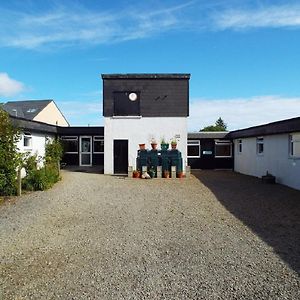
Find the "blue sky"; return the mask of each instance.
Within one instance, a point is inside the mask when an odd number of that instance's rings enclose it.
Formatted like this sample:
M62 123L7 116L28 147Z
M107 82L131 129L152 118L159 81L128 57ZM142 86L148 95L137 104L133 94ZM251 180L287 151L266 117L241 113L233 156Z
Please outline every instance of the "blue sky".
M190 107L189 130L194 131L211 124L220 116L224 118L230 129L236 129L300 115L300 1L269 1L265 0L249 1L209 1L205 0L179 1L100 1L37 1L31 0L15 1L11 0L0 4L0 101L32 99L54 99L72 125L103 125L102 112L102 88L101 73L167 73L178 72L191 73L190 88Z

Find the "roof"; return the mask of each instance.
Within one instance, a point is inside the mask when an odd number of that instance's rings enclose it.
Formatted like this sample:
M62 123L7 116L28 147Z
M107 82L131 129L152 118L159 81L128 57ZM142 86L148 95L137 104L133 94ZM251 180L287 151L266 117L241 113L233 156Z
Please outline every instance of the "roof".
M188 139L203 139L207 138L216 139L227 138L227 136L229 132L225 131L220 132L209 131L211 132L200 132L188 133Z
M130 73L126 74L102 74L102 79L190 79L190 74L188 73Z
M42 122L29 120L25 118L10 116L12 123L15 127L25 130L29 130L30 131L48 133L57 134L57 126L53 125L50 125Z
M33 120L47 105L53 101L54 100L28 100L24 101L10 101L2 105L2 108L12 116L14 116L24 118L29 120Z
M261 136L279 134L287 133L296 132L300 131L300 117L296 117L296 118L287 119L262 125L251 127L244 129L233 131L231 131L228 135L228 137L233 139L237 138L248 137Z

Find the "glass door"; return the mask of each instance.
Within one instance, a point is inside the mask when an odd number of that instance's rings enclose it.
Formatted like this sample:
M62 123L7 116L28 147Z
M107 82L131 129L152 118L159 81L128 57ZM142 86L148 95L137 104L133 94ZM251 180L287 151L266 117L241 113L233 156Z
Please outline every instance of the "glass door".
M92 166L92 137L88 136L84 136L80 137L80 166Z

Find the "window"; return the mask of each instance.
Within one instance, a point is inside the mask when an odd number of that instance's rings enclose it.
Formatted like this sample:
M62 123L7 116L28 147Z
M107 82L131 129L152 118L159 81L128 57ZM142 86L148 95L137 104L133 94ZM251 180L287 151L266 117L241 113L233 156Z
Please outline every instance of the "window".
M217 158L221 158L228 157L226 158L232 157L232 144L230 141L222 140L218 140L216 141L215 142L215 157Z
M237 143L238 147L238 153L242 153L242 140L240 140L242 139L238 140L238 145Z
M61 138L63 147L65 153L74 154L78 153L78 137L74 136L64 136Z
M188 140L187 143L187 152L188 158L199 158L200 156L200 141L198 140Z
M262 155L264 152L264 138L262 137L258 137L256 140L256 147L257 151L256 149L258 155Z
M290 137L290 156L293 157L300 158L300 133L295 133L297 134L291 134Z
M32 148L32 138L31 133L28 132L24 132L23 140L23 144L24 148Z
M104 140L103 136L94 136L93 143L93 152L96 153L104 153Z

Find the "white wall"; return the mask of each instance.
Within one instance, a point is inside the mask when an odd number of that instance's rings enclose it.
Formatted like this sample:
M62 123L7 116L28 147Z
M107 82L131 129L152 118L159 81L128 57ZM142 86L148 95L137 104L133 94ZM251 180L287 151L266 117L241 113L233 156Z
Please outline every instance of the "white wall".
M289 154L289 134L280 134L274 135L264 136L264 151L263 155L258 155L256 151L256 137L250 138L242 138L242 153L238 153L238 139L234 140L235 148L234 168L237 172L258 177L265 175L267 171L276 177L277 182L300 190L300 159L291 158Z
M40 133L35 133L31 132L32 139L31 142L31 146L29 147L24 147L24 135L25 134L21 133L21 137L17 144L17 145L19 152L24 153L28 153L31 155L35 155L36 153L38 157L44 157L45 153L45 150L46 138L51 140L55 139L53 135L42 134ZM22 171L22 175L24 178L25 174L25 172L23 169ZM42 165L41 163L40 166Z
M136 163L137 151L140 143L145 143L147 148L151 149L151 139L155 138L159 147L162 136L168 141L176 135L181 136L177 141L177 148L182 154L184 171L187 163L187 119L184 117L153 117L149 118L131 117L106 117L104 121L105 125L104 142L104 174L113 174L114 167L113 162L113 139L128 139L128 162L129 166L133 166L134 170L136 167Z

